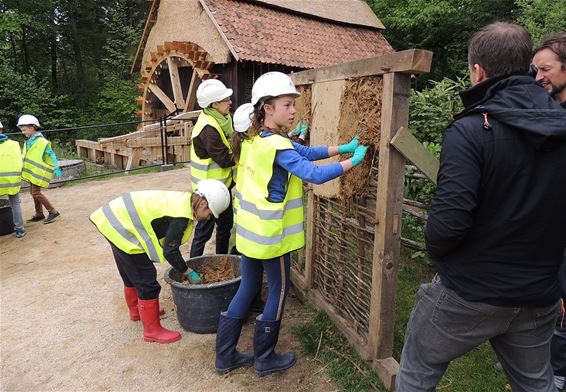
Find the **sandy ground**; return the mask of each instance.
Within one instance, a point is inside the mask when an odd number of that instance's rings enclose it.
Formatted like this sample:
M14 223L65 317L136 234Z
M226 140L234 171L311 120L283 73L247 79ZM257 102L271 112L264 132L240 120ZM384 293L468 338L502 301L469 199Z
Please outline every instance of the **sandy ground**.
M182 331L182 340L172 344L147 343L142 340L142 324L129 320L122 292L122 283L114 263L109 246L88 219L89 214L103 204L127 191L150 189L184 190L189 181L188 168L166 172L136 175L80 184L46 191L47 196L61 213L61 218L52 224L34 223L26 225L27 236L21 241L10 235L0 237L0 391L266 391L334 391L338 389L320 363L300 354L299 344L289 331L291 325L304 322L308 309L291 296L288 303L278 350L294 350L298 355L298 364L283 374L258 379L252 368L238 370L226 376L219 376L214 371L215 334L199 335L182 330L177 320L170 287L162 279L169 264L157 265L159 280L162 286L161 303L166 311L161 324L171 329ZM251 350L252 321L245 326L239 348ZM25 218L33 214L32 198L24 192L21 196ZM185 244L183 255L189 254Z

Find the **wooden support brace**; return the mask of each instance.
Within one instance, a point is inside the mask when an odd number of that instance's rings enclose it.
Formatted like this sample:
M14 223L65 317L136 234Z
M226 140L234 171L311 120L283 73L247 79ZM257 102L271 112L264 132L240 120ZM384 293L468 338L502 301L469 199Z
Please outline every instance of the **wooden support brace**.
M384 359L377 359L372 362L372 367L386 388L392 392L395 388L395 382L396 376L399 372L399 364L393 357L389 357Z
M372 284L368 341L369 350L372 359L384 359L392 356L394 335L396 283L399 259L402 215L403 211L403 195L405 164L405 158L390 145L391 139L398 128L407 126L408 119L410 84L410 74L388 73L383 76L383 87L381 121L381 136L379 149L378 178L376 201L376 209L372 275Z
M185 100L182 93L181 81L180 78L177 64L172 57L167 57L167 63L169 68L169 72L175 103L176 108L185 108Z
M405 127L401 127L392 139L391 143L407 160L411 162L436 185L437 182L437 176L439 168L439 160L431 154L421 142Z
M386 73L391 72L414 74L429 72L432 60L432 52L419 49L412 49L378 56L366 59L358 60L346 63L333 65L322 68L307 70L295 73L289 75L296 85L312 84L318 82L345 79L364 76L377 75L382 75Z
M193 111L197 103L196 92L201 80L200 79L194 67L193 70L187 94L187 97L185 101L185 105L184 110L185 112L189 111Z
M157 84L150 84L149 83L148 88L165 106L169 112L174 112L176 111L176 107L174 102L169 98Z

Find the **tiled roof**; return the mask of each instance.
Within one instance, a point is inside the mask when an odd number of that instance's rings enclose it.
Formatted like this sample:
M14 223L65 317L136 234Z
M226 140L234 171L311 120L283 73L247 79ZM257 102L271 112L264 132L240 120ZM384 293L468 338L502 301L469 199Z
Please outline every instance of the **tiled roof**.
M236 0L201 0L207 7L221 31L239 59L267 63L271 63L304 68L315 68L374 56L380 54L394 51L378 30L328 21L249 2Z

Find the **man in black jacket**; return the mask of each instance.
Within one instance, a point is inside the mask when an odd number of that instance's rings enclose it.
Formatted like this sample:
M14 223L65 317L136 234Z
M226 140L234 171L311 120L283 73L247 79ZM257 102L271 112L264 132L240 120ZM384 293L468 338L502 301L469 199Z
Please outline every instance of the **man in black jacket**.
M566 112L531 78L527 76L532 49L530 36L522 26L505 23L493 23L474 34L468 45L468 62L473 87L460 94L466 109L445 129L437 189L430 212L425 234L428 253L438 273L430 284L421 285L407 329L397 382L398 391L433 391L452 360L463 355L485 341L490 341L514 391L555 391L552 370L549 361L550 345L559 299L558 273L566 241L566 207Z
M566 32L562 32L549 35L534 49L533 63L537 68L536 81L559 103L566 110ZM554 334L551 344L551 362L554 372L555 380L555 384L561 392L566 390L566 311L564 307L564 301L566 301L566 249L565 251L563 264L559 276L559 280L561 284L562 294L561 310L558 317Z

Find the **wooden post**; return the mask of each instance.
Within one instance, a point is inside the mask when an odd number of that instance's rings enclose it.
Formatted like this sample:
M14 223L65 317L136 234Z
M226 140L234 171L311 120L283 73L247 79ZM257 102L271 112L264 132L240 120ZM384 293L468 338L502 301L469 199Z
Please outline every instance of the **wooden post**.
M314 192L311 186L307 194L307 214L306 243L304 255L305 259L305 268L304 273L305 287L306 291L309 291L312 287L313 276L312 269L313 271L314 241L314 227L315 213Z
M380 144L378 170L378 182L376 200L376 222L373 257L372 285L368 339L368 343L370 354L375 364L379 364L377 360L392 357L394 334L396 283L400 246L405 160L401 154L389 144L397 129L408 126L408 120L410 81L410 75L397 73L386 73L383 77L383 90Z
M185 108L185 100L182 93L181 83L177 64L172 56L168 56L167 60L169 71L173 92L175 103L176 108Z
M184 110L185 112L189 111L193 111L196 105L197 100L196 97L196 93L198 86L200 83L200 79L197 73L195 67L192 70L192 75L187 94L187 97L185 101L185 106Z

